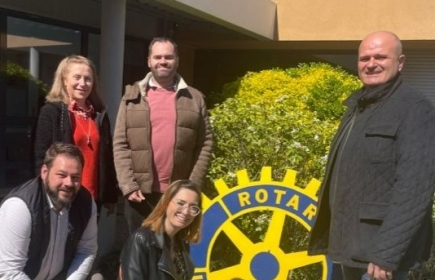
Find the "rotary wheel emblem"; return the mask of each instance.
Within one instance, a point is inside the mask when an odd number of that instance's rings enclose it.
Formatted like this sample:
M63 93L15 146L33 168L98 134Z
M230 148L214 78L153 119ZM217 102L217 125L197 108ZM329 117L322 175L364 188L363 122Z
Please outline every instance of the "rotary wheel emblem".
M260 181L250 181L246 170L237 171L238 186L232 188L228 187L224 181L220 179L214 183L220 195L211 200L204 196L203 201L204 214L201 243L191 246L191 255L196 268L193 280L276 280L292 279L327 280L330 269L330 264L324 255L308 256L306 248L299 246L292 246L293 250L287 251L282 248L282 241L284 224L289 220L296 224L306 233L310 231L317 209L317 198L316 194L320 186L320 182L313 178L305 188L296 187L296 171L288 169L283 181L273 181L271 167L262 167ZM211 261L211 255L219 235L224 233L233 245L241 254L240 261L236 264L226 267L212 268ZM252 241L240 228L234 220L246 214L254 213L259 211L267 212L269 218L266 231L261 240ZM318 274L314 279L312 273L304 275L304 269L315 266Z

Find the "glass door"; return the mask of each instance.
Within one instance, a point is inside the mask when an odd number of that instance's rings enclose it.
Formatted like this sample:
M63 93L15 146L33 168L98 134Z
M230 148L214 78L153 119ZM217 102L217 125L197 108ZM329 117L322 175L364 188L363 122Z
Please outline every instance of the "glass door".
M3 72L1 77L3 80L0 84L0 94L3 94L0 106L0 119L1 125L0 136L3 140L0 149L2 149L0 163L0 189L8 189L26 181L35 175L33 164L33 144L32 133L37 119L39 108L43 105L45 96L51 85L54 73L60 60L71 54L80 54L81 46L81 31L15 17L7 16L2 22L6 24L6 36L2 36L0 40L7 40L1 43L2 59L2 66Z

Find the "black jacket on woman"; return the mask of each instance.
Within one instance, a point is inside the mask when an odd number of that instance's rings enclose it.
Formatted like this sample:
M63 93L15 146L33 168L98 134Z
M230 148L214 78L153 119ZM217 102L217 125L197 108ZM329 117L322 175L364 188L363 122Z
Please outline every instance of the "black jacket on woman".
M384 88L373 90L363 89L350 96L345 102L348 108L332 144L325 175L322 185L317 219L312 229L309 247L309 254L327 254L335 261L351 267L365 267L370 262L392 271L405 271L428 259L432 242L432 198L435 187L435 107L429 98L403 83L399 75Z
M133 233L128 239L124 245L120 258L122 274L122 280L140 280L144 279L161 280L179 280L177 274L175 265L171 258L170 239L166 234L157 234L147 227L142 226ZM187 279L192 279L194 271L194 266L189 256L189 248L187 243L180 242L179 247L181 247L183 257L186 267Z
M39 174L45 155L46 151L54 142L73 143L73 131L70 112L68 109L68 105L62 102L47 102L40 110L35 133L34 151L35 155L35 173ZM100 135L99 158L99 197L97 203L116 203L118 194L116 175L114 167L112 143L112 138L110 130L110 123L105 111L96 112L94 121L96 122Z

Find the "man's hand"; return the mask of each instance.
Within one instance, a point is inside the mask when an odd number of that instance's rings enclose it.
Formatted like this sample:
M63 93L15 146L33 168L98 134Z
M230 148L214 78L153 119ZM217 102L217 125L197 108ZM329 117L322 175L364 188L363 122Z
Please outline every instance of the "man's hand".
M371 279L382 280L389 280L393 279L392 275L392 271L384 269L373 263L369 263L367 270L367 273L370 275Z
M140 190L138 190L130 193L125 196L129 201L140 203L142 201L146 199Z

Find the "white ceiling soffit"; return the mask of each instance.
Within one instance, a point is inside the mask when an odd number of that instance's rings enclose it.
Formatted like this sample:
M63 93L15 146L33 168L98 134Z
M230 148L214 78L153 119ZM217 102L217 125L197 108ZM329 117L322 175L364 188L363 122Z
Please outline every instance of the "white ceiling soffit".
M66 42L50 40L42 39L34 37L28 37L24 36L12 35L8 34L7 37L7 48L13 48L11 49L19 48L40 47L58 46L65 45L71 45L71 43L70 42Z
M277 9L276 4L270 0L182 0L153 0L155 1L190 14L208 21L210 21L228 28L251 36L258 39L274 40L276 37L276 23ZM149 2L149 0L137 0L144 3Z

